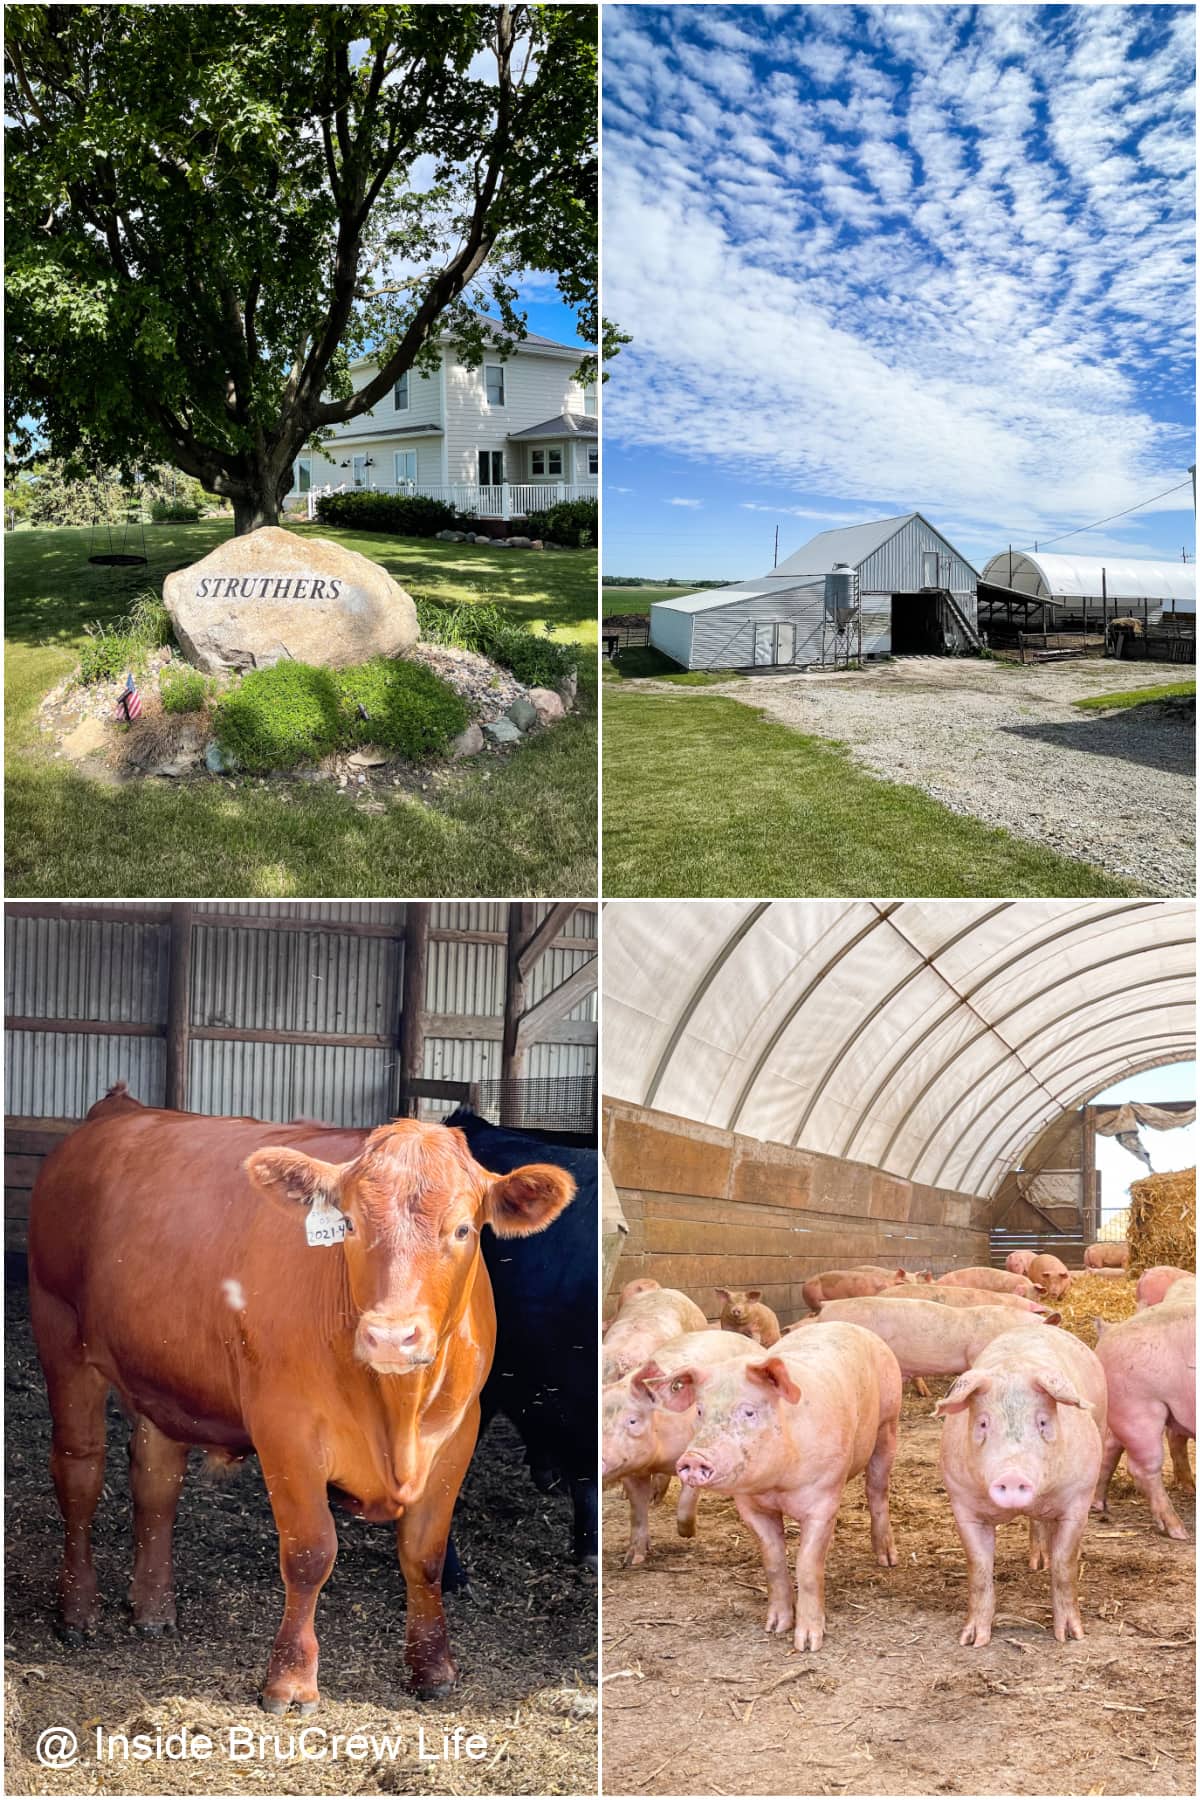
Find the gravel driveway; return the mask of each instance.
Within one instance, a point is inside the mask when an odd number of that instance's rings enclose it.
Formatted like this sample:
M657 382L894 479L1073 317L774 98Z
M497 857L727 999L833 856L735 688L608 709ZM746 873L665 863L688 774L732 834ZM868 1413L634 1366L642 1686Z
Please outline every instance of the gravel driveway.
M1190 669L1097 660L1024 667L983 660L928 657L903 659L855 673L752 677L694 691L726 694L799 731L845 742L858 763L887 779L916 786L948 807L1131 880L1150 894L1189 895L1195 892L1194 726L1179 708L1156 705L1102 713L1079 713L1071 702L1089 695L1188 679Z

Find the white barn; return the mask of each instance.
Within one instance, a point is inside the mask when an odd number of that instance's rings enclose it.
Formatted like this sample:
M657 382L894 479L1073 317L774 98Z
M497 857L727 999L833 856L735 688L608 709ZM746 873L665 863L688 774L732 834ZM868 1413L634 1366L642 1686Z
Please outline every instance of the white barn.
M1083 618L1097 622L1126 611L1153 623L1170 614L1194 622L1196 606L1196 575L1194 563L1115 556L1111 557L1009 550L990 557L980 577L981 586L1000 591L988 597L990 611L1003 606L1006 595L1044 604L1051 626Z
M823 532L762 578L652 604L650 611L650 644L687 669L819 666L827 657L825 577L841 565L853 571L861 617L861 654L865 657L917 651L951 653L979 647L976 626L977 572L919 512Z

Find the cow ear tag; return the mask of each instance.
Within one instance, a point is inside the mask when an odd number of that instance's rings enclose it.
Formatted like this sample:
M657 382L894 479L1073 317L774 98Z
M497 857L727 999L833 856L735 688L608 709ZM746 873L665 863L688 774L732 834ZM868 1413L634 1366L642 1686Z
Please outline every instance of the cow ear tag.
M336 1245L344 1240L350 1230L350 1223L344 1214L328 1202L323 1194L317 1194L307 1210L305 1220L306 1238L309 1246L324 1247Z

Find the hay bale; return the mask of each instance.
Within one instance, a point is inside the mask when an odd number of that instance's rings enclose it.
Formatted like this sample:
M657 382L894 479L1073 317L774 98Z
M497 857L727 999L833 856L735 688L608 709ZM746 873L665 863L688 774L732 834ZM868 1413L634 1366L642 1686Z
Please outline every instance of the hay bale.
M1061 1318L1062 1326L1091 1348L1095 1347L1097 1336L1094 1320L1098 1318L1110 1323L1131 1317L1136 1309L1136 1283L1126 1276L1104 1275L1091 1272L1073 1272L1066 1295L1053 1303Z
M1130 1272L1134 1279L1147 1268L1164 1264L1194 1271L1196 1266L1195 1219L1195 1173L1193 1169L1153 1174L1132 1183L1127 1237L1130 1247Z

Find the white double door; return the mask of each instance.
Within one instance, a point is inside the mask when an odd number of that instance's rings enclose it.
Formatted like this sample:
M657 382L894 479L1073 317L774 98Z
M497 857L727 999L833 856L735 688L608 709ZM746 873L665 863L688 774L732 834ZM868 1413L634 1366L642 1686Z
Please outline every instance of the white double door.
M756 621L754 625L754 666L770 666L794 663L796 628L793 621Z

